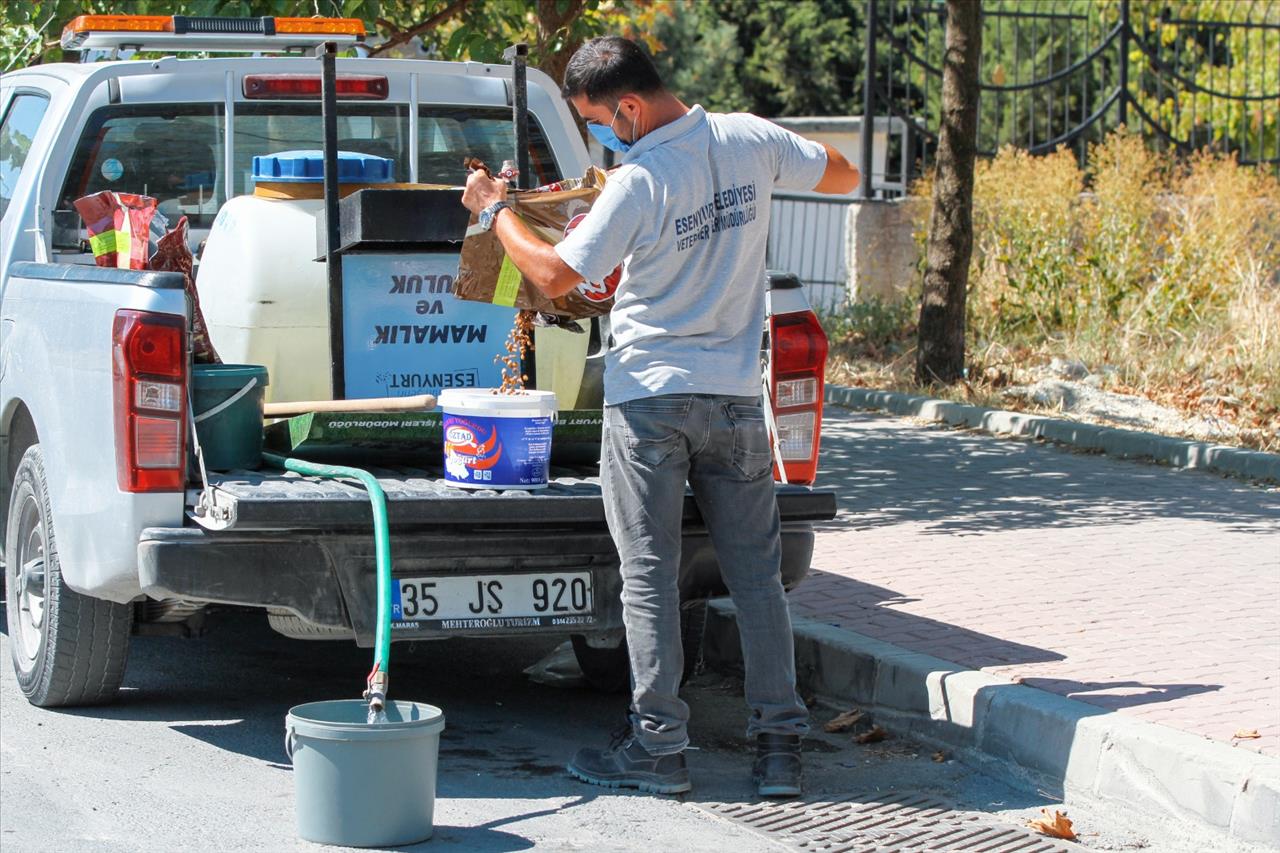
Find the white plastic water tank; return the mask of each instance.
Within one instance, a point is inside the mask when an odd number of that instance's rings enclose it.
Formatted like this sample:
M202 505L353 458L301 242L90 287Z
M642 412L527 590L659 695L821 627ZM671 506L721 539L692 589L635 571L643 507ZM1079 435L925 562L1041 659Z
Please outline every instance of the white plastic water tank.
M323 400L332 398L328 288L325 264L316 261L317 219L323 220L323 157L321 151L294 151L253 158L253 176L258 186L254 194L230 199L218 213L202 255L196 284L209 334L224 362L266 365L270 377L267 401ZM392 161L369 155L339 152L339 178L343 194L360 186L392 181Z

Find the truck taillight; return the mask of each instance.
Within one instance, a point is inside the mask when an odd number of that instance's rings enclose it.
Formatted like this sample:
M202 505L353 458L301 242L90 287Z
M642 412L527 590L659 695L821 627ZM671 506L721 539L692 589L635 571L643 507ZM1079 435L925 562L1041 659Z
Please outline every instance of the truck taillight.
M321 75L296 74L249 74L243 77L242 90L246 99L305 100L322 98ZM337 75L335 82L335 89L338 99L365 100L386 100L389 92L388 77L381 75Z
M181 491L184 487L186 462L185 443L187 369L186 326L184 317L127 309L116 312L113 327L113 382L118 487L127 492Z
M772 316L770 320L771 394L779 449L788 483L811 484L816 478L820 439L825 366L828 349L827 338L817 318L810 310ZM775 466L775 478L781 478Z

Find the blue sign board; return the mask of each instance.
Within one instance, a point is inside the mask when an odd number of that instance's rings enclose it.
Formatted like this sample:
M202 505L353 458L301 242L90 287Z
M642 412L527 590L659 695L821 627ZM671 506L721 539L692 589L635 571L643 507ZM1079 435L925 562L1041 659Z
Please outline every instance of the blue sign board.
M494 358L505 353L505 339L514 322L515 309L458 299L450 293L458 273L459 253L352 253L343 255L343 323L346 398L411 396L426 393L437 394L445 388L500 387L501 368Z

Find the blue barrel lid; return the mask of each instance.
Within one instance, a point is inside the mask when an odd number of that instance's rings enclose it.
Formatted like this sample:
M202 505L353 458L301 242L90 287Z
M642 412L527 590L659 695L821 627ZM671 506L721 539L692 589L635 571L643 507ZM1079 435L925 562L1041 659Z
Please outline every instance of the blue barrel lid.
M323 152L319 150L297 150L253 157L252 176L255 182L323 182ZM340 183L385 183L394 181L393 171L394 160L356 152L338 151L338 174Z

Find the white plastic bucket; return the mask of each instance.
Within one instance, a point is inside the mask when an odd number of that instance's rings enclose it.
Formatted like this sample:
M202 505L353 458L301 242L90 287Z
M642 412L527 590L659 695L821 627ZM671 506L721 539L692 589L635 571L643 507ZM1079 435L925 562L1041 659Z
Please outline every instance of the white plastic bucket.
M532 390L509 394L499 394L490 389L445 389L438 398L443 412L443 458L446 483L457 487L497 489L541 489L547 486L556 398L554 392Z
M442 710L428 704L391 700L386 707L388 723L367 724L368 704L360 699L315 702L292 707L286 719L286 749L294 766L296 827L300 838L323 844L359 847L387 847L421 842L432 835L440 734L446 726Z

